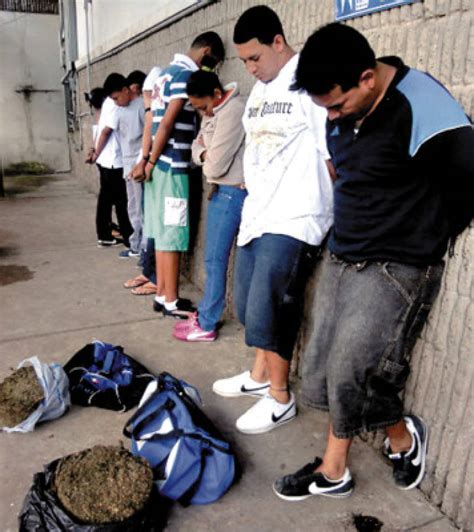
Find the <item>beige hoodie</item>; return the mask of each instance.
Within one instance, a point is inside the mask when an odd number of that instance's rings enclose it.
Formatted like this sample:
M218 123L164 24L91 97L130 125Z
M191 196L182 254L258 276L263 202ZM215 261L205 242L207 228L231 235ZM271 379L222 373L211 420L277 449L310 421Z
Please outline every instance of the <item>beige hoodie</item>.
M214 183L222 185L239 185L243 183L243 163L242 165L245 132L242 123L242 118L245 108L245 104L238 95L239 91L236 83L232 83L224 87L226 91L230 89L231 93L224 102L214 108L214 117L203 117L200 130L192 145L192 159L196 165L202 166L204 175L208 183ZM200 156L206 150L206 155L204 164L201 160Z

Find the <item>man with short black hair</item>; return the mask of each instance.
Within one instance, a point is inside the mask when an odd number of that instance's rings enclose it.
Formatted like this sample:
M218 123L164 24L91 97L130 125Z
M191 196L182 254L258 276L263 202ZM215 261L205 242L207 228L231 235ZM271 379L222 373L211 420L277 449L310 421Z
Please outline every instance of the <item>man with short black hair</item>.
M203 61L215 65L224 59L224 46L218 34L214 32L206 32L195 38L187 54L176 54L170 65L162 70L155 81L153 97L157 99L157 106L153 111L153 143L144 168L145 178L144 206L145 230L146 236L154 240L156 254L157 288L153 309L176 319L186 319L194 309L189 300L179 298L179 270L180 252L187 251L189 243L189 188L188 175L191 158L191 145L195 132L195 113L188 101L186 90L186 84L192 72L197 70Z
M474 134L470 122L460 106L441 84L428 75L408 67L397 57L376 58L365 37L349 26L334 23L319 29L308 39L301 53L293 89L308 91L316 105L325 107L328 113L327 142L337 174L334 192L334 223L314 297L313 326L303 358L302 396L307 404L329 412L330 420L325 454L295 473L276 480L274 492L284 500L300 500L313 495L344 497L351 493L354 485L347 463L353 437L363 432L385 428L387 453L393 465L394 482L405 491L419 485L424 475L429 428L418 415L403 415L403 403L399 395L404 388L409 371L410 354L439 290L448 240L472 219L472 195L468 192L474 171ZM455 221L451 216L453 195L459 194L462 190Z
M132 93L137 97L142 96L142 89L147 76L145 73L139 70L133 70L127 77L127 84Z
M137 94L141 93L140 76L137 71L126 78L120 75L110 75L104 86L105 91L119 108L118 112L111 116L105 125L117 134L121 150L123 163L123 176L126 184L127 210L129 218L133 231L129 238L129 248L118 253L120 258L139 258L142 245L142 229L143 225L142 204L142 184L134 181L130 176L140 151L144 126L145 114L143 103L143 97ZM131 89L130 85L136 85L135 90Z
M98 134L94 150L89 159L90 163L97 163L100 174L100 188L97 207L96 222L99 248L120 244L121 240L112 237L110 224L112 208L114 205L124 245L129 246L129 237L133 232L133 228L130 222L127 209L127 197L126 188L123 177L123 159L118 136L116 131L110 127L110 123L116 121L119 108L110 96L114 92L120 101L128 101L128 90L125 77L117 73L112 73L105 80L103 89L106 96L102 107L98 125Z
M257 80L248 99L243 120L246 136L244 159L244 176L248 195L245 199L237 244L234 279L234 300L239 320L244 324L246 345L256 347L256 355L252 369L236 376L216 381L213 386L213 392L226 397L245 395L258 397L259 401L236 421L237 430L250 434L266 432L294 419L296 415L295 396L289 389L289 367L302 312L305 284L314 258L332 223L332 186L328 167L329 159L325 139L325 111L313 105L308 95L289 91L299 57L287 43L278 15L267 6L256 6L243 13L234 28L234 41L238 55L248 70Z

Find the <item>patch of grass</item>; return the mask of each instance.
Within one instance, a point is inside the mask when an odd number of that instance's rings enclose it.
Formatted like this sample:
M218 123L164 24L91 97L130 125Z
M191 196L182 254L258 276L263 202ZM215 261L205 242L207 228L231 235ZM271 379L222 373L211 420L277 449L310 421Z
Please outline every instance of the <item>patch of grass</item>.
M20 175L44 175L53 173L53 170L45 164L35 161L24 161L26 162L13 163L6 167L3 173L7 176Z
M4 185L5 193L7 196L29 192L46 184L56 178L50 175L15 175L13 176L5 176Z

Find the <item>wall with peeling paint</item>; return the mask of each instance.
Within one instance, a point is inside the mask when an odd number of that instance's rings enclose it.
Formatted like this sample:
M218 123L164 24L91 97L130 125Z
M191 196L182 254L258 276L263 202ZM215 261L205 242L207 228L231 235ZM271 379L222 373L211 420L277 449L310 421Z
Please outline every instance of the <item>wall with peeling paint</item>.
M58 15L35 14L0 11L0 63L1 67L0 84L0 154L4 167L11 163L26 161L38 161L46 164L56 171L66 171L70 167L66 125L63 87L60 80L63 74L60 67L58 38L59 20Z

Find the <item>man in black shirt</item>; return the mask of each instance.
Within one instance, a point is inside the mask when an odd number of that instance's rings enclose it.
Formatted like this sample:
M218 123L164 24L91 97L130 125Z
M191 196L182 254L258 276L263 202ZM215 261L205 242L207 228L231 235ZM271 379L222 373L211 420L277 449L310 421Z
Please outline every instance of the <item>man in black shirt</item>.
M303 357L303 399L312 406L329 411L330 421L327 446L324 455L295 473L276 480L274 492L284 500L298 500L314 495L344 497L351 494L354 484L346 462L353 437L363 432L384 428L387 434L386 451L393 464L395 484L402 489L412 489L420 484L425 470L428 428L418 415L403 415L403 404L399 396L408 376L410 354L439 290L448 241L472 220L472 202L466 185L474 174L474 131L463 110L442 85L427 74L406 67L398 57L388 57L377 60L366 39L352 27L332 23L315 32L306 43L300 57L293 90L307 90L315 103L328 110L327 143L337 174L334 191L334 223L315 296L315 315L312 333Z

